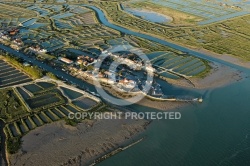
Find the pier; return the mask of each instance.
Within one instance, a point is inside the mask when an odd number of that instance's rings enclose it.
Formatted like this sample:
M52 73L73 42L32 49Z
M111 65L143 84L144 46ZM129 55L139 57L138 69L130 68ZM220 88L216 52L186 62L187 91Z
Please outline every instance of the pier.
M197 102L202 103L203 101L203 99L201 98L195 98L193 99L176 99L176 101L187 102Z
M202 97L200 98L185 98L187 99L183 98L174 98L176 97L166 98L165 96L165 99L163 95L163 97L156 97L149 95L148 95L144 93L144 95L148 97L150 99L160 101L165 101L176 102L174 101L179 102L196 102L201 103L203 102L203 98Z
M141 142L144 138L142 138L124 147L120 147L103 156L97 159L91 164L89 165L92 166L93 166L99 163L108 158L113 156L118 153L127 149Z

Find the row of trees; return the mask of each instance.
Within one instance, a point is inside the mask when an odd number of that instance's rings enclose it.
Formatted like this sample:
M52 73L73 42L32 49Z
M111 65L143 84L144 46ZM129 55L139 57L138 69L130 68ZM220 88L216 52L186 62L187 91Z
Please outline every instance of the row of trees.
M21 62L21 60L15 57L10 56L7 52L5 55L5 59L10 63L16 67L22 70L33 78L36 79L41 78L43 76L43 72L42 71L39 67L35 66L24 66Z
M22 70L33 78L36 79L43 77L45 75L51 78L51 79L55 79L56 80L58 79L53 73L49 72L45 72L42 70L37 66L24 66L19 58L13 57L8 53L4 53L1 51L0 50L0 55L1 53L5 55L5 59L10 63L16 67Z

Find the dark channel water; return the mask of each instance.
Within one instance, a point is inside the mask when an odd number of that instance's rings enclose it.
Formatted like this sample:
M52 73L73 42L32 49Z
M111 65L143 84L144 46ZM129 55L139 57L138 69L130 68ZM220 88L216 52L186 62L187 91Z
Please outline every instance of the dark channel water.
M200 104L191 105L187 108L176 110L175 111L181 112L182 116L181 120L156 120L151 123L145 133L146 139L140 143L100 163L101 166L116 165L146 165L193 166L212 166L217 165L226 166L246 166L250 165L250 79L221 88L205 91L204 103ZM137 111L158 111L155 110L134 105L130 107Z

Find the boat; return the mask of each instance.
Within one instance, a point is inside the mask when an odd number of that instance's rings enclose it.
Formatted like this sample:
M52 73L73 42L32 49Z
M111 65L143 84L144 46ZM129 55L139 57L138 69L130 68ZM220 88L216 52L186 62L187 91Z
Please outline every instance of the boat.
M94 92L90 92L91 94L95 96L100 97L100 95Z

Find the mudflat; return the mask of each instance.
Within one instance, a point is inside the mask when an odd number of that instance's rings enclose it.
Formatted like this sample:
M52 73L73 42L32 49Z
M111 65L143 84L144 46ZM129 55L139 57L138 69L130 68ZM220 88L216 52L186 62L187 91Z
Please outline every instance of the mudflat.
M87 120L82 123L80 123L75 127L66 125L64 121L60 121L37 128L26 135L22 138L22 147L17 154L9 156L10 165L34 165L38 166L75 165L89 165L96 159L120 147L125 146L133 141L133 138L144 131L149 121L144 120L120 119L107 120L101 119L103 120Z

